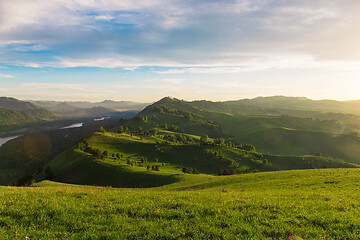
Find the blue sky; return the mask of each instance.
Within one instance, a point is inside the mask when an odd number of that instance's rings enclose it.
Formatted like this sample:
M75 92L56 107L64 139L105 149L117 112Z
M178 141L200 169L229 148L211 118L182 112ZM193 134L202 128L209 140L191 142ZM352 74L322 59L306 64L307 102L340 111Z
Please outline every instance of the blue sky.
M78 100L100 101L106 99L149 102L167 96L190 100L199 99L224 100L276 95L303 96L315 99L360 99L360 13L360 1L356 0L313 0L231 0L223 1L205 0L141 0L137 1L121 0L52 0L0 0L0 95L23 99Z

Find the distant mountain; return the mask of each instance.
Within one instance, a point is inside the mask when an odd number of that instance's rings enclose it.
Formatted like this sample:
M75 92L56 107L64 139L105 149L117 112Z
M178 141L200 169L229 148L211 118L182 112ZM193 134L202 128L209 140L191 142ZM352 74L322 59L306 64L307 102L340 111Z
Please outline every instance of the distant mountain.
M95 113L97 112L101 114L112 112L133 111L140 111L150 104L147 103L142 103L127 101L118 101L104 100L106 101L98 102L72 101L63 102L55 101L31 101L34 103L50 111L61 114L69 115L82 116L87 116L86 113L91 113L91 115L96 115Z
M142 110L148 105L150 104L146 103L142 103L127 101L120 101L104 100L106 101L98 102L74 101L66 101L62 102L58 101L32 101L32 102L49 110L55 110L53 109L62 105L59 104L66 104L67 106L71 106L74 108L85 108L102 107L112 109L117 111L126 110L138 110L138 111Z
M0 97L0 107L2 107L9 110L14 110L19 111L30 114L31 116L40 117L48 117L54 114L47 110L32 103L24 101L21 101L14 98L6 97Z
M79 110L79 108L75 107L72 105L68 103L64 102L63 102L61 103L60 103L50 108L51 110L51 111L63 114L65 114L69 112L73 112Z
M245 106L252 106L270 109L282 110L286 109L290 110L315 111L322 111L344 113L356 114L360 114L360 101L346 101L324 100L313 100L303 97L294 97L276 96L271 97L259 97L252 99L246 99L234 101L228 101L224 102L225 105L230 107L235 110L240 109Z
M85 116L86 117L88 116L95 117L115 112L115 110L103 107L92 107L92 108L85 109L87 108L78 108L75 110L64 113L65 114L73 116L81 117Z

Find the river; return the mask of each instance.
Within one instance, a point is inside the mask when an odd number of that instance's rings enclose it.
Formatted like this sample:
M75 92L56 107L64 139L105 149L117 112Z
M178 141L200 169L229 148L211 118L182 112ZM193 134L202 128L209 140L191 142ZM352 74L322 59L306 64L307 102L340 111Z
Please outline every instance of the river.
M23 136L21 135L13 135L15 136L0 137L0 146L1 146L7 142L18 137ZM67 129L83 127L83 124L85 123L74 123L76 124L71 124L71 125L59 128L57 129Z
M0 146L1 146L7 142L20 136L22 135L18 135L16 136L2 137L0 137Z

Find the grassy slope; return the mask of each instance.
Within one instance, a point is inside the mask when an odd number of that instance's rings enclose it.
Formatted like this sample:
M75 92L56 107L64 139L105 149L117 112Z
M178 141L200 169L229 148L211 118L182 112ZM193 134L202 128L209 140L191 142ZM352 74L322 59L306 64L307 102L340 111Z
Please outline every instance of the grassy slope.
M49 121L59 117L59 116L40 107L32 103L18 100L13 98L0 97L0 132L9 132L13 130L17 130L24 127L35 126L41 123L45 123Z
M38 106L32 103L18 100L14 98L0 97L0 106L7 109L12 110L23 112L35 117L40 118L48 117L52 117L54 114L50 112L45 109Z
M263 155L255 152L249 152L239 149L222 146L201 146L196 143L189 144L173 143L169 144L159 137L147 137L143 135L131 136L126 134L106 133L105 135L97 133L87 138L93 147L109 153L109 157L102 160L96 159L92 156L73 147L64 152L50 162L49 166L55 175L55 180L61 182L80 184L120 187L156 187L180 181L183 177L182 168L189 167L198 169L201 174L217 175L221 169L233 169L237 172L285 170L290 169L298 169L328 167L340 167L351 168L357 166L346 163L333 161L325 158L310 156L304 156L300 157L290 156ZM160 166L160 171L147 171L148 166ZM160 131L159 134L176 134L169 131ZM36 180L42 180L45 174L40 174ZM147 159L146 163L141 162L143 158ZM117 159L116 154L122 155Z
M280 117L241 116L231 116L212 112L211 117L217 121L222 128L223 133L227 135L232 135L239 143L247 143L255 145L260 152L269 152L275 154L298 155L314 154L319 152L332 157L345 159L349 162L360 164L360 137L350 134L343 134L344 126L340 125L335 122L312 120L294 118Z
M308 239L357 239L360 233L360 206L359 199L360 173L358 169L324 169L322 170L304 170L260 173L223 177L203 175L186 175L183 181L163 187L150 189L118 189L60 184L46 181L29 188L0 187L0 236L4 239L19 239L27 236L31 239L175 239L183 238L204 239L285 239L290 233Z
M300 155L313 154L320 152L326 155L336 158L342 158L347 161L360 164L360 138L355 134L348 134L355 130L342 122L332 120L317 120L305 118L282 116L258 116L236 115L220 112L208 111L176 99L165 98L157 103L168 106L181 111L194 113L200 116L204 119L212 121L220 127L216 131L212 131L195 121L190 121L177 114L166 112L150 111L156 104L152 105L140 114L148 115L148 122L146 123L139 121L131 120L128 125L135 128L141 126L145 129L149 129L155 126L162 126L165 122L169 126L172 124L178 126L182 131L199 135L208 134L215 137L220 136L232 136L240 143L249 143L255 145L259 151L287 155ZM209 105L213 106L208 102L200 104L198 102L198 106ZM214 105L218 105L222 106L221 102Z

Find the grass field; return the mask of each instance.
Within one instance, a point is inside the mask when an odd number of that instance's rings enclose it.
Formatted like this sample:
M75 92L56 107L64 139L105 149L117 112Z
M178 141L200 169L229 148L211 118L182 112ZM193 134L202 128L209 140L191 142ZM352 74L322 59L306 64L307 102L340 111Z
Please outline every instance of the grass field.
M39 183L32 187L0 187L0 239L22 239L27 236L31 239L177 239L185 238L194 239L284 239L292 233L305 239L358 239L360 232L360 171L356 169L322 169L320 170L303 170L245 174L235 176L181 175L181 181L162 187L146 189L122 189L62 184L46 181Z

